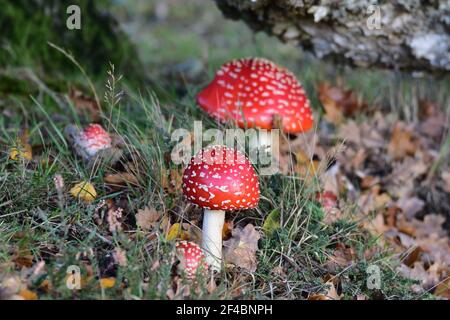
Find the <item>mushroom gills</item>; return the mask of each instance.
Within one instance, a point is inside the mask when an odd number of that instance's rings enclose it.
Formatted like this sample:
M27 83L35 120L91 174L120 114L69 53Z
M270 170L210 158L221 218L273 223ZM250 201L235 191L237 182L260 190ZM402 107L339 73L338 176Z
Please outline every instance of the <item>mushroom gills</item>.
M212 270L217 271L221 271L222 257L222 231L224 223L225 217L225 210L211 210L205 209L204 212L203 224L202 247L204 251L206 258L206 262L210 265Z

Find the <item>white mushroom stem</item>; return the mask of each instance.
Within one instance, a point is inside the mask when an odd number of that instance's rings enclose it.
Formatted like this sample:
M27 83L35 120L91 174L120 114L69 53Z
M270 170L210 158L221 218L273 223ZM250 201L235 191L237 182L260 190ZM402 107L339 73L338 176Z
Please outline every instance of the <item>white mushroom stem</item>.
M202 232L202 247L204 251L206 257L206 261L213 270L220 272L221 268L222 260L222 231L224 223L225 217L225 211L221 210L211 210L205 209L204 214Z

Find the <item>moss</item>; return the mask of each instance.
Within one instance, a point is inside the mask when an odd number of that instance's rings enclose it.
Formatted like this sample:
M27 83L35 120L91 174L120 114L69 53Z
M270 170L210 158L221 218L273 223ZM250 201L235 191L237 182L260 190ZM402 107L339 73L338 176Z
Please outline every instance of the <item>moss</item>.
M115 64L117 71L126 70L130 78L138 79L142 77L140 68L135 50L132 44L119 28L114 18L102 10L107 2L103 0L95 1L81 0L77 2L81 10L81 30L69 30L66 26L66 20L69 16L66 12L67 7L74 1L60 0L39 1L35 0L19 0L3 3L0 12L0 30L2 30L1 43L0 66L28 66L43 71L47 74L75 72L75 67L60 53L49 46L48 42L54 43L72 54L88 72L89 76L103 80L109 67L109 61Z

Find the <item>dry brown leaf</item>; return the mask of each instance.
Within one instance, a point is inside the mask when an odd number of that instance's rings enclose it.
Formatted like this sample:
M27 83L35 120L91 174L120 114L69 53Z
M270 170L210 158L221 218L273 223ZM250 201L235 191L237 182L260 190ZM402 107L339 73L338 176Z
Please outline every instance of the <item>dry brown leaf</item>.
M12 260L18 268L23 268L21 267L30 268L33 264L33 258L34 258L30 250L26 249L17 249L12 258Z
M153 207L148 207L148 206L143 209L139 209L137 214L135 215L136 221L137 226L146 231L152 230L161 217L161 213L160 213Z
M441 176L444 182L444 188L446 192L450 194L450 171L446 171L442 172Z
M409 155L414 155L416 151L416 146L413 140L412 133L406 127L402 122L398 122L394 127L393 132L392 130L391 138L390 142L388 146L388 152L389 156L395 160L400 160Z
M104 178L105 183L111 186L116 187L120 187L130 185L135 186L139 186L139 182L137 178L134 174L126 172L120 172L122 173L112 174L106 174Z
M349 117L354 115L355 113L363 108L364 104L356 95L352 90L345 89L341 86L333 86L326 82L320 84L318 88L319 99L324 107L326 113L325 118L330 122L334 124L338 124L342 122L344 116Z
M317 174L319 167L320 162L318 160L310 158L304 151L300 150L298 152L294 153L294 155L296 160L295 169L294 167L295 172L299 174L300 177L304 178L308 181L315 177Z
M340 296L338 293L334 283L332 280L330 280L326 282L326 285L328 285L328 290L327 288L326 296L332 300L340 300L342 297L342 293Z
M355 144L356 146L360 146L361 144L361 130L357 123L355 121L351 120L339 126L338 136L346 143L350 142Z
M417 213L421 211L424 207L425 206L425 202L419 198L417 197L403 197L396 202L396 205L400 208L407 218L411 219L411 218L415 217Z
M225 249L224 252L225 261L232 264L236 266L247 270L251 272L255 272L257 267L256 252L258 248L258 241L261 236L259 232L255 230L255 227L251 224L247 224L244 229L233 229L232 233L232 237L228 240L224 242Z
M225 221L224 226L223 224L222 235L222 239L226 240L230 238L231 236L234 224L233 221Z
M364 222L364 226L368 231L377 236L385 232L390 229L389 228L386 224L382 213L378 213L373 220Z
M422 247L414 247L416 248L412 248L412 250L408 250L406 255L403 259L403 263L409 267L413 266L416 261L418 261L420 254L424 251L420 248Z
M446 299L450 299L450 277L438 284L434 292L435 295L446 298Z
M94 98L90 97L86 95L80 90L74 87L69 87L69 93L68 97L72 102L78 114L87 113L91 117L93 121L100 121L100 114L101 108Z
M167 193L172 194L179 194L181 191L182 180L182 176L181 169L168 169L170 170L163 169L161 172L161 185L162 187Z

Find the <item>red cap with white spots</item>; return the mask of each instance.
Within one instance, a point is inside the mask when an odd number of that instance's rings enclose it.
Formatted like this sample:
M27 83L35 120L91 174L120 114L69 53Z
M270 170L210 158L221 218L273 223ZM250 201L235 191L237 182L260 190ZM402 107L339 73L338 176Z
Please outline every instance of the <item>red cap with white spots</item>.
M104 130L102 126L98 124L90 124L82 131L79 134L76 138L76 142L89 156L93 156L101 150L106 149L111 147L111 139L108 133Z
M293 134L307 131L313 127L313 117L309 102L301 85L291 72L265 59L255 58L233 60L223 65L217 72L213 81L197 95L197 102L204 110L221 121L231 120L241 127L247 126L251 127L255 126L264 129L272 129L274 115L279 115L282 120L282 128L284 132Z
M180 261L179 268L186 273L186 277L189 279L193 279L196 274L198 269L201 268L200 271L205 271L208 269L208 265L205 261L205 257L200 247L196 243L184 241L181 241L176 244L176 249L178 257Z
M183 175L183 191L185 196L192 202L206 209L213 210L229 210L254 208L259 203L259 182L253 167L247 158L243 154L236 150L223 146L216 145L205 148L192 158Z

